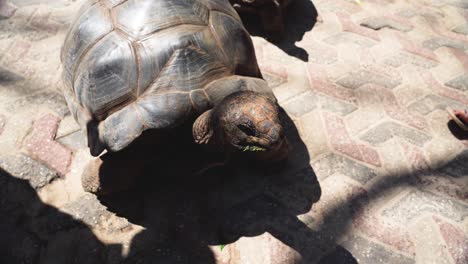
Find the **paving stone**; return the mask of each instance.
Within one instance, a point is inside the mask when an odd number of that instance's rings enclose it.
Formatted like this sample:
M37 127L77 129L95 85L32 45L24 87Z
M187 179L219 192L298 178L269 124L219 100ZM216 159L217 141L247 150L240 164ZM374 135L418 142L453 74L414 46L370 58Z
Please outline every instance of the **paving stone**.
M432 38L428 40L424 42L423 41L423 46L429 49L434 50L435 50L441 47L450 47L456 49L464 50L468 49L468 43L461 41L453 39L443 38Z
M340 79L337 83L347 88L356 89L360 87L365 84L369 84L370 83L379 85L391 89L397 86L401 83L401 79L397 79L379 73L367 70L358 70L360 71L353 72L346 76Z
M438 214L457 222L463 221L468 215L468 205L429 192L419 191L413 191L399 200L392 206L382 211L382 215L402 225L406 225L423 214Z
M439 2L454 6L466 9L468 8L468 3L463 0L443 0Z
M467 203L468 203L468 190L466 190L465 184L456 181L452 178L447 176L442 173L438 172L434 172L432 173L426 173L418 176L414 178L414 184L421 190L431 192Z
M58 172L63 176L67 173L71 162L72 152L60 144L54 141L54 139L60 119L56 116L50 114L42 117L34 122L32 131L25 144L26 150L36 158L40 160Z
M375 45L376 44L374 40L358 35L347 32L342 32L335 35L328 37L322 40L325 42L332 45L349 44L355 44L361 47L371 47Z
M349 219L353 218L354 209L361 200L366 194L366 190L350 179L340 174L336 174L319 181L322 189L320 200L312 205L312 210L306 214L309 218L308 227L319 232L319 236L324 238L325 241L335 241L347 235L344 228L349 226Z
M87 148L87 142L86 135L80 130L77 131L57 139L56 141L61 144L72 150L76 150L80 149Z
M4 115L0 114L0 137L4 129L6 122L6 117Z
M416 263L413 259L401 254L392 251L380 245L362 237L358 236L353 236L341 244L344 247L349 250L360 264L387 263L394 263L409 264Z
M458 101L464 104L468 104L468 95L465 93L461 92L457 90L451 89L444 86L439 83L430 72L426 71L421 71L420 75L423 80L429 89L435 90L439 95Z
M352 90L337 86L330 81L327 73L323 67L319 65L310 63L308 65L308 75L311 88L315 91L346 101L353 103L355 102L355 98L354 93Z
M414 244L412 241L406 228L395 223L384 220L386 219L381 219L376 214L371 212L365 205L372 201L366 196L361 199L362 205L356 205L357 212L354 213L353 222L353 226L363 234L372 239L386 245L400 253L404 253L405 255L414 256L415 252Z
M438 224L441 233L444 239L450 253L453 259L456 264L460 264L468 262L468 237L462 229L452 224L437 216L433 216L434 221Z
M111 213L107 211L105 206L100 203L96 196L89 193L85 193L78 199L67 204L62 209L76 219L78 219L91 226L97 226L103 221L111 216Z
M422 146L423 144L431 139L431 137L419 131L399 124L394 122L390 122L386 121L375 127L369 130L360 137L363 140L368 142L372 144L378 144L386 141L396 136L407 139L410 142L419 146Z
M11 111L18 111L26 106L30 107L45 106L59 115L59 116L64 117L70 113L68 107L64 98L62 94L54 91L44 91L39 93L31 95L27 95L27 96L13 102L11 106Z
M288 70L293 74L289 74L288 81L287 85L283 85L279 87L273 88L273 91L281 105L281 103L307 91L311 89L307 78L303 78L307 75L305 67L302 65L291 65L291 69Z
M302 47L308 51L309 55L309 62L320 64L330 64L336 62L338 58L336 57L338 56L336 50L332 46L324 44L315 40L316 39L309 38L311 39L304 39Z
M318 99L319 103L322 107L324 109L331 112L339 114L343 116L347 115L353 112L358 109L355 105L345 101L337 100L336 98L328 96L320 96L319 94Z
M355 13L360 11L362 10L361 6L357 4L354 2L343 0L332 1L334 2L326 1L322 1L320 2L320 6L325 10L336 12Z
M307 149L309 156L311 160L315 159L321 155L326 153L330 151L328 144L326 133L320 115L316 110L305 115L300 118L300 123L299 127L301 128L300 133L302 139L307 146L309 146Z
M80 127L75 120L72 115L68 115L62 119L60 123L56 134L56 138L58 139L70 134L76 132L81 129Z
M436 110L445 110L449 106L454 109L462 109L466 106L459 102L443 97L431 94L426 96L419 100L409 105L408 108L411 112L417 112L421 114L426 115Z
M447 82L445 85L462 91L467 91L468 89L468 74L463 74Z
M429 60L438 61L436 56L431 49L429 49L419 46L419 45L402 34L398 33L395 34L395 35L397 39L400 43L402 47L405 51L409 53Z
M465 24L458 26L452 30L454 31L454 32L459 34L468 35L468 23L466 24Z
M430 216L426 216L421 219L412 225L410 225L409 232L410 232L416 247L416 256L415 260L419 263L436 263L447 264L451 263L449 254L448 253L443 242L442 242L439 234L438 229L434 222Z
M380 97L383 105L386 112L390 117L394 119L405 123L417 129L424 130L427 126L425 119L421 117L413 114L407 111L404 107L400 106L392 91L382 88L376 90Z
M329 137L329 142L333 149L340 153L344 154L361 161L378 167L381 165L379 156L377 151L370 147L360 143L352 139L349 135L345 127L344 121L337 116L328 113L324 113L324 118L325 126L327 130Z
M380 30L384 28L388 28L404 32L412 31L413 27L410 22L400 18L396 17L381 16L375 17L370 17L363 20L360 24L362 26L375 30Z
M18 154L10 156L0 157L0 167L2 168L13 176L21 179L29 181L32 187L36 189L43 187L58 177L57 173L51 170L44 165L38 162L23 154Z
M285 83L286 81L285 79L281 77L267 72L264 72L262 73L264 78L267 82L270 87L273 88L277 87Z
M365 37L370 38L376 41L380 41L380 39L378 35L375 31L369 30L368 28L362 27L358 25L353 22L348 14L344 13L338 13L336 14L342 26L343 30L349 32L360 35Z
M333 174L338 173L348 176L357 181L363 184L365 184L372 179L377 176L375 172L371 169L359 163L341 155L337 154L329 154L313 162L313 166L316 172L319 179L321 180Z
M467 70L468 72L468 56L464 51L457 49L450 49L450 50L452 53L462 65L466 72Z
M406 52L399 52L398 54L390 57L386 58L384 63L391 66L395 67L399 67L406 64L410 64L422 67L427 68L427 69L435 67L438 63L434 60L430 59L410 53Z
M288 264L301 263L301 257L299 253L268 233L266 233L260 236L252 238L242 238L233 245L228 246L234 248L239 256L239 263L265 263L278 264L283 263Z
M468 166L466 166L466 165L468 161L468 150L464 151L458 155L453 160L446 164L442 170L442 172L443 172L453 177L462 178L462 177L466 177L468 174Z
M1 2L0 3L0 19L4 19L9 18L14 15L17 9L17 7L9 1L3 1Z
M292 99L290 102L287 103L283 106L287 113L292 115L296 117L299 117L311 111L317 107L317 102L318 98L311 93L309 92Z

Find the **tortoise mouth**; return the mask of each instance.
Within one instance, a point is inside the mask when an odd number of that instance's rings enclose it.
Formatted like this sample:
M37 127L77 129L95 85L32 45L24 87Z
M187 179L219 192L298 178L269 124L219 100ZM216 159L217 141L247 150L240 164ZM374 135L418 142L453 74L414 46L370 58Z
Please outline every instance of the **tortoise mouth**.
M249 137L248 140L245 140L241 142L236 143L232 142L231 145L237 150L243 152L265 152L274 151L280 146L284 143L285 139L283 136L280 140L272 140L271 138L267 137L268 138L263 138Z

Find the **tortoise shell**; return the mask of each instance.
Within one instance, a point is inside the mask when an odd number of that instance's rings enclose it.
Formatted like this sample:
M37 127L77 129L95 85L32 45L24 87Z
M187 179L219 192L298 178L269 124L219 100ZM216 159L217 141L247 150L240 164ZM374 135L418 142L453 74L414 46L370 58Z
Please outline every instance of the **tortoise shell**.
M63 66L64 93L71 112L82 128L87 131L89 146L93 155L99 155L104 148L116 152L127 146L146 129L172 129L211 108L227 95L242 90L251 90L271 94L263 80L256 61L253 44L238 15L227 0L96 0L86 2L80 10L67 35L62 49L61 58ZM250 81L255 85L244 85Z

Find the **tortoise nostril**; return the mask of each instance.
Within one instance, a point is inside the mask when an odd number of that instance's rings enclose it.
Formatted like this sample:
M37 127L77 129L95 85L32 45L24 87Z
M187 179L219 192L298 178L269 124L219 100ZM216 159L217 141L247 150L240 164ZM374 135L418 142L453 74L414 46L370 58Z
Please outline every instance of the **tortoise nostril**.
M255 128L251 127L247 125L241 124L237 125L238 128L248 136L256 136L256 132Z
M272 142L273 142L277 143L281 141L284 137L283 129L279 126L273 126L268 133L268 136Z

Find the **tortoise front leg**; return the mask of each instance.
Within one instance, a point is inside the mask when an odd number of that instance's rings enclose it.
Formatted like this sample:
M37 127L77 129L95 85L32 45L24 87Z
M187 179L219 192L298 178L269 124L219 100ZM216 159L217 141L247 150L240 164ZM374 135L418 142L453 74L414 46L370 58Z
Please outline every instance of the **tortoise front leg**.
M130 189L136 182L137 177L143 174L144 164L144 159L138 155L132 155L132 153L114 152L109 152L93 159L87 164L82 174L81 182L84 191L99 195L106 195Z

